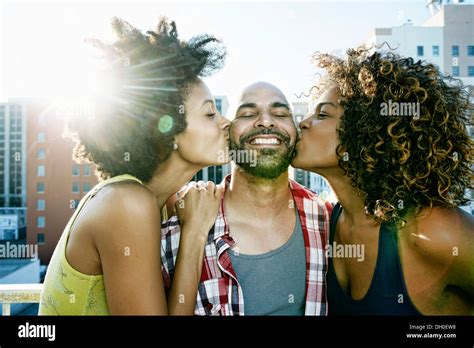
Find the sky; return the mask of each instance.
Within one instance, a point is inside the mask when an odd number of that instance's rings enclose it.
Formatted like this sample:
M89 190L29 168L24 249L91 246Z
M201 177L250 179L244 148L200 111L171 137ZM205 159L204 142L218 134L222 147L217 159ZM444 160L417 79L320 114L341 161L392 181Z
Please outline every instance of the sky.
M291 101L299 101L296 95L308 91L312 85L316 71L310 62L311 56L315 51L340 53L365 41L374 27L388 27L401 25L410 19L416 25L421 25L429 16L424 0L376 1L341 0L331 1L229 1L222 0L168 1L133 1L88 0L80 2L74 1L24 1L0 0L0 102L15 97L54 97L59 95L72 96L79 95L91 85L87 77L90 71L91 53L83 43L86 37L95 37L111 42L114 38L110 29L110 19L114 16L124 19L143 31L153 29L159 17L164 15L176 22L179 35L186 40L199 33L210 33L223 40L227 47L228 56L225 67L215 75L205 79L213 94L227 96L233 109L239 94L244 87L255 81L266 81L274 84L283 90Z

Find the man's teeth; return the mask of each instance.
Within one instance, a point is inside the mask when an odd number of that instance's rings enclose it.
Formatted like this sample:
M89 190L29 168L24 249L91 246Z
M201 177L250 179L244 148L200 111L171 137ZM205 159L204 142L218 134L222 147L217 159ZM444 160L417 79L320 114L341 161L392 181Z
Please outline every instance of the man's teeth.
M281 142L279 139L275 138L256 138L251 141L251 144L260 145L260 144L267 145L277 145L281 143Z

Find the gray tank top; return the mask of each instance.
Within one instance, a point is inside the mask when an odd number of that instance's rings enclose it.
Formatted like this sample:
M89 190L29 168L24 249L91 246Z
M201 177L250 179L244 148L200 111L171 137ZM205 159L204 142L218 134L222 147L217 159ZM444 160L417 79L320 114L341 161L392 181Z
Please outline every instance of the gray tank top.
M306 275L306 259L304 239L299 216L296 212L296 224L291 237L285 244L276 249L264 254L256 255L247 255L238 253L234 250L230 250L229 255L239 283L242 288L244 300L244 314L249 315L304 315L305 309Z

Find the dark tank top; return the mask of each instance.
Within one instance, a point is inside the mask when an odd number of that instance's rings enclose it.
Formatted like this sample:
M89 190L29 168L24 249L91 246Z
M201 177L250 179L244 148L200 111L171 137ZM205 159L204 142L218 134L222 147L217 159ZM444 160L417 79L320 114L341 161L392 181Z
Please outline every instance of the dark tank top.
M386 222L380 225L378 248L378 254L374 274L369 288L365 296L359 300L352 299L341 287L335 273L333 261L333 257L329 257L329 263L327 279L328 293L328 315L421 315L412 303L409 297L405 284L399 258L397 241L396 228L393 223ZM342 210L342 206L338 203L334 208L331 216L330 231L330 245L333 246L337 220Z

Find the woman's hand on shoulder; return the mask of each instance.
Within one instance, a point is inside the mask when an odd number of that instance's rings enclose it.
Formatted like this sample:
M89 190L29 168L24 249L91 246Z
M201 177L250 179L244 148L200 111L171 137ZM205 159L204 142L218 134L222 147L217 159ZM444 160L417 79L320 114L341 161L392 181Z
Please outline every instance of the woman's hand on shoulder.
M200 181L198 182L190 182L185 188L178 192L178 198L175 204L176 210L178 214L182 230L192 230L207 240L208 234L215 222L224 190L224 188L209 181L207 183Z

